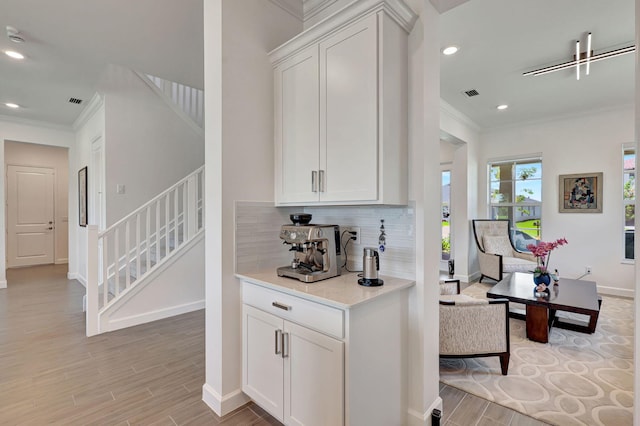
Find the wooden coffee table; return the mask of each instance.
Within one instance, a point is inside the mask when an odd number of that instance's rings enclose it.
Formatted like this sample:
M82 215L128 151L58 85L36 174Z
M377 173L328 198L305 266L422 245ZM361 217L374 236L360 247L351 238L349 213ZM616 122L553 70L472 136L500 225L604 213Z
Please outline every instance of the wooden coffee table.
M536 342L547 343L549 332L552 326L587 333L593 333L596 328L601 302L597 293L596 282L590 281L576 280L561 278L558 285L551 285L544 297L536 297L532 274L516 272L506 276L503 280L497 283L487 294L487 298L504 298L512 302L524 304L526 308L525 313L511 312L509 316L521 319L525 319L527 338ZM556 317L556 311L564 311L586 315L590 318L588 322Z

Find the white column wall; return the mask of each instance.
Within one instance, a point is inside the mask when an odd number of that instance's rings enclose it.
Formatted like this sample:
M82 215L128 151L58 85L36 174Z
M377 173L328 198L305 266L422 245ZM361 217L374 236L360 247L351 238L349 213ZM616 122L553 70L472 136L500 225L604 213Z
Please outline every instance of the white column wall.
M2 169L0 176L0 200L4 200L0 205L0 288L5 288L7 284L6 277L6 223L5 200L6 195L5 191L6 185L5 179L6 173L4 169L4 147L5 141L13 141L63 147L69 148L73 146L74 138L74 134L70 127L58 126L33 121L12 119L8 117L0 117L0 162ZM70 239L71 241L73 231L70 231ZM69 209L73 208L70 202Z
M640 298L635 297L635 315L634 319L635 329L635 346L634 357L635 365L634 386L634 425L640 424L640 374L638 374L638 368L640 364L640 329L638 323L640 308ZM636 149L636 153L638 153L640 134L640 108L637 106L640 105L640 54L636 48L635 56L636 58L635 93L635 109L634 120L635 126L634 130ZM636 46L640 46L640 0L635 0L635 19L636 31L635 42ZM636 261L634 267L634 287L636 295L640 294L640 262ZM635 238L635 253L640 253L640 238ZM640 199L636 196L636 211L640 211ZM639 229L640 220L636 215L635 228Z
M206 239L206 382L203 388L203 399L218 415L224 415L246 402L246 397L241 391L241 289L239 281L234 277L234 205L236 200L274 201L273 72L267 53L302 30L302 23L273 3L262 0L212 0L204 2L205 66L205 87Z
M440 125L439 121L440 103L440 66L438 34L439 15L428 0L417 0L408 2L420 16L409 38L409 90L410 94L409 131L409 197L416 205L416 286L412 289L409 315L410 333L410 361L409 422L413 425L428 425L433 408L442 408L442 401L439 395L439 351L438 347L439 333L438 287L441 230L440 219L440 178L439 155L433 155L440 150Z
M94 170L90 167L91 163L91 153L93 141L105 137L105 112L102 98L96 95L86 108L87 116L79 119L82 123L77 123L75 139L75 149L71 150L69 161L71 178L69 184L69 198L71 207L69 211L70 235L69 270L69 278L76 279L86 286L87 268L87 227L79 227L78 208L78 192L77 173L82 167L88 166L88 184L96 178ZM90 192L89 197L94 196Z

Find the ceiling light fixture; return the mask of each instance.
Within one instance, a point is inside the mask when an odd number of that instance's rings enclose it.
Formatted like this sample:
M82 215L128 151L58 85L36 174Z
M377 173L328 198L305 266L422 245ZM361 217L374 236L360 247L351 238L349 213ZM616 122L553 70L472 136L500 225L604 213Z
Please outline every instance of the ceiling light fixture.
M580 78L580 58L581 54L580 47L580 40L576 41L576 51L575 55L576 61L576 78L579 82Z
M16 109L20 107L19 106L18 104L7 102L9 103L5 103L6 106L10 108Z
M575 67L577 80L580 80L580 64L585 62L586 75L589 75L591 63L624 55L635 52L636 48L635 45L631 45L624 47L604 52L594 55L591 48L592 40L591 32L587 34L587 52L580 52L580 42L576 40L576 51L573 60L555 65L545 67L523 73L523 76L538 76L547 74L558 71L569 69Z
M12 41L16 43L21 43L25 41L24 39L16 28L7 25L6 29L7 37Z
M20 60L24 59L24 55L21 54L21 53L14 51L13 51L8 50L4 53L8 56L14 59Z
M445 55L449 56L454 54L458 52L459 48L458 46L452 46L454 45L450 46L449 46L442 49L442 53Z
M495 107L499 110L504 110L508 108L508 105L506 104L502 104Z

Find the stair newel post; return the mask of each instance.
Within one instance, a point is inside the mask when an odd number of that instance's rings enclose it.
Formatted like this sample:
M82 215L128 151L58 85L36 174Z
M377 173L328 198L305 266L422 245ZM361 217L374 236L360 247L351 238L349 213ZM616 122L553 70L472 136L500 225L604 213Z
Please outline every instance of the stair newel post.
M86 332L87 336L91 336L99 334L99 324L98 320L99 306L99 295L98 258L98 227L95 225L89 225L87 228L87 268L86 291Z
M187 190L188 206L187 213L188 214L187 221L187 235L189 240L194 236L197 231L197 176L194 174L188 177L188 181Z

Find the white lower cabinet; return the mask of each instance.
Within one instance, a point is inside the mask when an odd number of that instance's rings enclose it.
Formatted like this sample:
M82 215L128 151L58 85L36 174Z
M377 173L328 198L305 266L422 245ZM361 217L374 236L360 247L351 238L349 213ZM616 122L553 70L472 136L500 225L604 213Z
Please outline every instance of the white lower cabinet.
M355 426L403 426L407 424L408 376L408 285L409 281L386 277L382 288L366 288L357 284L357 274L351 274L307 285L288 278L277 277L274 271L264 274L256 274L258 279L242 275L243 325L243 344L242 391L256 403L286 425ZM336 301L335 296L350 294L348 301ZM313 299L306 298L310 293L316 294Z
M243 391L268 412L287 425L344 425L344 342L245 304L243 310Z

